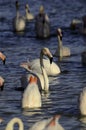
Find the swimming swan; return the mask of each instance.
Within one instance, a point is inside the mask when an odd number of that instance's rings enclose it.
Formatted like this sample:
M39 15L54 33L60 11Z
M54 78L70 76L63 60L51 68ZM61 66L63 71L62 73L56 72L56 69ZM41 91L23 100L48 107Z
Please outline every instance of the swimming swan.
M19 4L17 0L15 4L16 6L16 16L13 21L14 30L18 32L24 31L26 26L26 21L24 17L20 15L19 10Z
M39 11L39 12L35 18L35 24L36 36L39 38L48 38L50 35L50 21L48 16L44 11L44 7L45 6L41 5Z
M42 61L45 69L48 76L54 76L58 75L61 71L59 67L56 63L52 62L52 63L51 65L48 59L44 59L43 57L45 54L45 57L47 53L49 56L49 57L53 58L53 57L48 48L43 48L40 53L40 59L36 59L31 61L27 63L29 68L33 71L35 71L39 73L42 73L40 66L40 61ZM28 68L27 67L27 69L28 69Z
M30 9L28 4L26 4L25 7L25 12L26 12L25 16L26 20L28 20L29 21L34 19L34 16L31 12L30 14Z
M6 130L13 130L14 125L17 123L19 126L19 130L24 130L24 126L22 120L19 118L15 117L9 121L5 129Z
M83 89L80 94L79 101L79 106L80 114L86 116L86 87L84 88Z
M52 56L48 48L43 48L41 51L39 63L40 64L39 68L40 67L41 72L40 74L38 70L38 72L35 70L31 70L29 65L27 64L29 63L22 63L20 66L28 70L29 74L28 74L24 76L22 76L21 81L22 86L24 89L27 85L28 84L27 81L29 78L31 74L33 77L33 75L37 77L38 81L38 85L40 89L41 88L43 90L48 91L49 89L49 81L48 76L44 67L43 61L43 57L42 59L41 57L44 53L46 57L47 56L49 58L50 62L51 65L52 63Z
M22 101L22 108L34 108L41 107L41 103L42 105L41 100L41 95L39 91L39 89L37 83L37 78L35 77L30 76L30 80L28 81L28 85L24 91Z
M62 40L62 31L59 27L57 30L58 46L58 47L54 55L59 57L63 57L70 56L71 53L69 48L64 46L63 47Z

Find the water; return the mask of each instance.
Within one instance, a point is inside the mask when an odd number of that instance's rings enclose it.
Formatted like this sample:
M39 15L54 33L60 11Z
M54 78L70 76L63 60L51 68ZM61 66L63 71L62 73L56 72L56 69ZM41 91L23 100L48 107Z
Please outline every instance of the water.
M82 66L81 61L81 53L86 47L86 37L74 32L69 29L69 26L73 18L81 18L86 12L86 1L84 0L70 0L72 1L64 0L56 0L52 1L52 0L43 1L29 0L29 4L32 12L33 12L35 16L39 10L39 6L42 4L44 5L45 9L48 14L50 18L51 24L51 33L56 35L52 35L50 39L41 40L37 39L36 40L34 29L34 22L27 23L27 28L24 34L22 35L18 35L13 32L12 23L12 19L14 18L15 14L15 0L0 0L0 51L2 51L7 57L6 65L4 67L1 61L0 62L0 69L1 77L2 75L5 79L5 84L4 91L0 93L0 115L4 120L4 121L0 126L0 130L4 130L7 123L13 117L18 117L22 119L24 123L25 129L26 130L28 130L30 126L39 120L53 116L53 115L61 113L62 116L59 122L60 122L63 127L67 130L85 130L86 128L86 124L83 123L80 119L77 113L78 113L77 104L78 106L78 97L83 87L85 87L86 83L86 68ZM54 61L60 65L62 71L69 71L66 73L62 73L56 77L53 78L55 78L50 85L50 90L48 94L46 95L42 95L42 107L39 109L32 109L24 111L21 108L21 100L22 92L17 91L16 92L15 87L19 87L21 86L20 82L20 78L25 72L19 65L20 63L29 59L34 59L38 57L39 57L40 49L45 46L49 48L50 49L52 53L54 53L57 47L57 43L56 30L59 27L61 27L63 31L63 43L71 49L71 53L74 54L73 56L66 58L63 59L62 62L58 63L58 60L55 56ZM22 14L25 14L24 9L25 3L28 3L28 0L25 1L21 0L20 1L21 8L20 9ZM84 123L86 121L85 117L84 119Z

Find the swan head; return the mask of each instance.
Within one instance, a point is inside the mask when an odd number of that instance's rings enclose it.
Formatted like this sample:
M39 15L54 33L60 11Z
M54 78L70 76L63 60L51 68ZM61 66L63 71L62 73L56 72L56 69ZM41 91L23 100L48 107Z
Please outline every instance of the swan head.
M49 58L50 62L50 64L52 64L53 58L53 57L49 49L45 47L41 50L41 54L47 56Z
M62 32L61 28L58 28L57 31L57 36L59 36L62 41Z
M40 14L43 14L44 12L44 7L45 6L41 5L39 11Z
M17 10L19 7L19 2L17 0L15 3Z
M5 64L6 58L6 57L1 51L0 53L0 57L3 62L3 64Z
M25 9L29 11L30 13L30 9L28 4L26 4L25 7Z

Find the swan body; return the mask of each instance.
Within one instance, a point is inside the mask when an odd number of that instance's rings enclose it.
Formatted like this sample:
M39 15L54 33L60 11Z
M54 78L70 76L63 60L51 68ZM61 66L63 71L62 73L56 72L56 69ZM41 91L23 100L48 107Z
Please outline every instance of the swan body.
M70 28L74 30L77 29L81 28L79 27L81 26L82 28L83 22L84 21L77 19L73 19L70 25Z
M35 24L36 34L38 38L46 38L50 36L50 24L48 15L44 13L44 7L42 6L40 6L39 14L35 17Z
M22 120L16 117L14 118L10 121L8 123L5 129L6 130L13 130L14 125L15 125L17 122L19 126L19 130L24 130L24 126Z
M43 48L42 51L40 52L40 59L35 59L25 64L27 64L27 68L26 68L28 70L30 69L31 71L35 71L35 72L42 73L41 68L40 68L40 60L43 62L43 65L44 65L45 70L48 76L55 76L62 72L61 71L59 67L56 63L52 62L52 64L50 64L50 61L48 59L43 59L44 54L46 56L46 54L48 54L50 58L50 57L53 58L52 54L50 52L48 48L46 48L46 51L44 51L45 49ZM47 53L46 53L47 52Z
M86 65L86 51L84 51L81 55L82 64L85 65Z
M60 57L64 57L72 55L71 54L70 49L67 47L63 46L62 41L62 32L60 28L57 30L58 43L58 47L54 55Z
M28 70L29 73L28 76L28 78L25 79L27 80L22 79L21 81L23 81L27 83L28 82L26 82L29 77L29 75L30 74L31 76L31 74L37 77L39 82L40 82L41 86L41 89L47 91L49 90L49 81L48 76L44 67L43 60L41 57L43 54L41 53L43 53L50 59L50 63L52 63L52 56L48 48L44 48L41 50L40 59L40 63L39 61L41 72L42 73L40 73L35 70L33 71L34 70L30 70L32 69L28 67L28 63L22 63L21 66L22 67ZM24 84L26 83L21 83ZM38 85L39 87L39 84ZM23 84L23 86L24 86L24 85Z
M79 101L79 108L81 115L82 115L86 116L86 87L85 87L80 94Z
M39 91L39 89L37 83L37 78L36 77L32 77L31 75L29 83L28 84L28 85L24 91L22 101L22 108L32 108L41 107L41 103L42 105L41 100L41 95Z
M25 15L26 20L28 20L29 21L34 19L34 15L31 13L30 12L29 6L30 5L26 4L25 9L26 14Z
M26 21L24 17L20 15L19 10L19 4L17 0L16 3L16 17L15 17L13 22L14 30L18 32L26 30L25 29L26 25Z

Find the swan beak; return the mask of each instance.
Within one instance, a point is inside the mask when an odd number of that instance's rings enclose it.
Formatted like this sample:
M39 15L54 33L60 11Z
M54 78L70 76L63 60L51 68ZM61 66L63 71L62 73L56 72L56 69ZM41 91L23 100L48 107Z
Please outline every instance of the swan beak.
M50 64L52 64L53 58L52 56L50 59Z

